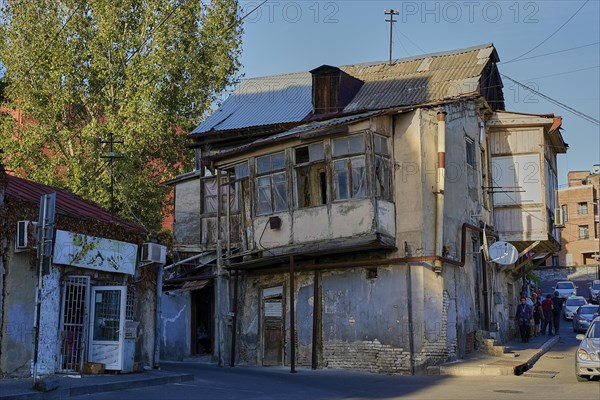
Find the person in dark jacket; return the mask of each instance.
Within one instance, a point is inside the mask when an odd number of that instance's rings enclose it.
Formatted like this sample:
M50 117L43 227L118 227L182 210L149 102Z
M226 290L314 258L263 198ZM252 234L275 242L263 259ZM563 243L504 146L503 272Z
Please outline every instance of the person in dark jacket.
M546 328L548 328L548 335L553 336L553 307L552 296L548 293L545 300L542 303L543 320L542 325L541 334L546 334Z
M533 336L537 337L539 333L540 329L540 322L543 320L542 305L539 298L538 300L537 292L532 294L533 308L533 315L534 323Z
M527 304L527 299L525 296L521 296L520 303L517 307L517 311L515 316L515 320L519 327L520 334L522 342L528 342L530 335L530 326L533 315L532 307Z
M560 322L562 309L563 309L564 299L559 296L559 292L555 290L554 295L553 299L552 297L553 309L553 316L554 332L557 336L559 333Z

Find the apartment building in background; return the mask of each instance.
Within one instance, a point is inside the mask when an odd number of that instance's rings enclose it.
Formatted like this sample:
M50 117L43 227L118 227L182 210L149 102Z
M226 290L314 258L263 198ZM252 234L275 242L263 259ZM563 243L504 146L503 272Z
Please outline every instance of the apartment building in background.
M600 261L600 241L599 212L598 205L600 193L600 164L596 164L590 171L568 171L568 187L558 190L558 198L560 210L557 210L558 218L562 220L561 249L557 257L553 258L553 265L562 266L597 265Z

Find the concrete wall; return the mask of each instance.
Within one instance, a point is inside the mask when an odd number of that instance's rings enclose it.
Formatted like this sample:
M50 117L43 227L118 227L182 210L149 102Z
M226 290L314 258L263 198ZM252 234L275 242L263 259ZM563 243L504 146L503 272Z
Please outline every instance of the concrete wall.
M542 282L547 281L572 280L578 280L589 281L597 279L600 279L600 266L593 266L562 267L544 267L538 268L533 272L540 278Z
M6 255L6 260L4 280L2 332L0 346L0 374L11 376L21 376L30 374L31 361L33 357L33 328L36 274L30 265L29 252L15 253L11 251Z
M161 359L168 360L176 360L180 361L190 356L191 347L191 303L190 292L168 292L168 294L163 293L162 300L161 331Z
M57 357L60 349L59 328L59 324L61 300L61 287L60 283L61 273L56 267L52 267L49 274L44 276L41 295L41 300L38 354L38 374L52 374L56 372L57 366Z

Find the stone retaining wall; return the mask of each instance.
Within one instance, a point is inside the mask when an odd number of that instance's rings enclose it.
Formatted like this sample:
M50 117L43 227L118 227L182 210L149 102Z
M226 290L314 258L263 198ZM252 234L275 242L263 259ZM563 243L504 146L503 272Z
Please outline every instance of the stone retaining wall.
M600 279L600 266L588 266L562 267L539 267L533 272L543 281L575 280L590 281L596 279Z

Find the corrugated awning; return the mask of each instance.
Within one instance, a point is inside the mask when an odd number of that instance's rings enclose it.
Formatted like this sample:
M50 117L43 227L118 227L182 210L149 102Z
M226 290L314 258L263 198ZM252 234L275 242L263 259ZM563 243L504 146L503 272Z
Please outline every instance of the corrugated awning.
M210 282L210 280L209 280L203 279L205 280L199 280L184 282L183 286L181 288L173 290L172 291L182 292L198 290L202 289L207 286Z

